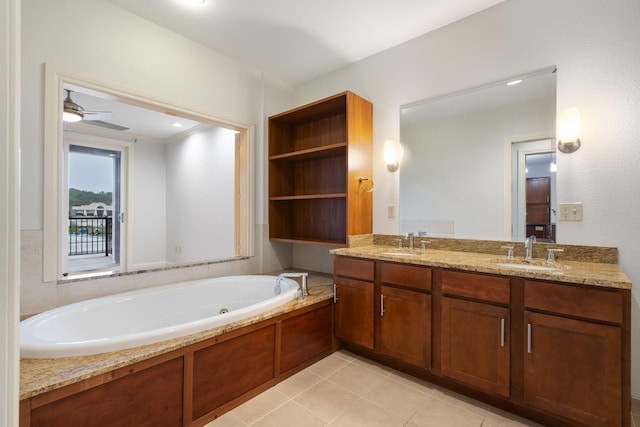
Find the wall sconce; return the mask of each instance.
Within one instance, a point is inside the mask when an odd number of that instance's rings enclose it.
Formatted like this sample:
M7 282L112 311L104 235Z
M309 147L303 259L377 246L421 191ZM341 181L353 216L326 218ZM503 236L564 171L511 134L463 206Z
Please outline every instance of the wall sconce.
M400 162L402 158L403 152L402 146L398 143L393 140L386 140L384 143L384 160L387 166L387 168L390 172L394 172L398 170Z
M557 131L558 145L557 143L558 150L564 153L572 153L578 150L581 144L579 137L580 129L580 113L578 107L570 107L562 110L558 119L558 127Z

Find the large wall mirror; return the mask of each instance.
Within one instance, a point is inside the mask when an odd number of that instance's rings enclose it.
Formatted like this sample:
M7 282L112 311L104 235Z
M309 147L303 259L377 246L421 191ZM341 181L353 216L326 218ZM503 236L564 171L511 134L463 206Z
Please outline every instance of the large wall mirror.
M222 260L251 255L253 197L252 192L251 126L220 120L208 114L187 109L105 83L79 77L47 66L45 144L47 163L45 170L45 281L112 274L135 270L148 270ZM67 114L72 121L62 120Z
M457 93L401 106L401 142L405 153L400 169L399 212L401 232L425 232L431 236L496 240L524 240L525 236L534 235L541 241L555 241L555 157L556 73L554 66Z

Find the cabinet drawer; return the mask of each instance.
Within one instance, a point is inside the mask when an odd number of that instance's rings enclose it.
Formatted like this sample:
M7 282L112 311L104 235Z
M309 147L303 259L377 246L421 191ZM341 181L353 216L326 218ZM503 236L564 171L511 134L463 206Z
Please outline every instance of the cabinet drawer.
M622 294L615 291L578 287L562 284L543 282L525 281L525 307L568 315L597 320L619 323L623 323L623 299Z
M510 304L510 281L508 278L459 272L455 271L442 270L442 290L443 294L454 295L498 303L506 304Z
M411 265L392 263L382 262L380 267L381 281L387 284L391 284L413 288L423 290L431 290L431 269L429 268Z
M363 280L374 281L374 261L370 260L347 257L340 256L336 256L334 260L334 275L349 277Z

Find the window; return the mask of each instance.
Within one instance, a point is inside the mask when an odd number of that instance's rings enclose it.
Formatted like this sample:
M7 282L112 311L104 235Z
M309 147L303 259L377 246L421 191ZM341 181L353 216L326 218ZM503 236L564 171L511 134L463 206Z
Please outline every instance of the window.
M55 281L94 270L76 270L69 255L69 240L73 233L90 234L94 240L111 238L112 247L105 249L110 265L103 265L97 270L122 271L169 267L188 264L235 259L252 255L254 213L252 189L253 181L252 126L221 120L196 111L155 101L132 90L114 89L111 84L81 78L69 72L47 65L45 92L45 155L44 282ZM111 156L118 159L113 165L113 200L96 200L84 205L69 202L69 189L73 187L67 168L74 165L74 155L87 154L104 160ZM73 101L85 109L83 121L64 125L61 119L66 90L70 90ZM171 133L152 134L150 130L143 130L147 122L168 124ZM82 226L81 219L100 220L104 223ZM107 229L107 218L112 218L112 230ZM183 128L172 127L172 123L181 123ZM101 193L103 189L97 188L92 193Z

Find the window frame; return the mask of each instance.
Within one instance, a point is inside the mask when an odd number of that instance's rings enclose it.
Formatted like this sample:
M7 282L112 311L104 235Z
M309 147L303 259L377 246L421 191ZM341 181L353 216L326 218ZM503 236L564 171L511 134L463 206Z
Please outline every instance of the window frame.
M64 69L48 63L45 66L44 140L43 257L43 282L56 282L70 280L63 276L62 256L60 252L62 236L61 224L66 212L61 193L65 189L64 180L65 162L62 114L63 107L62 102L64 84L76 85L111 95L117 98L129 100L144 107L172 112L180 116L237 131L239 167L235 184L237 199L235 219L237 239L236 244L237 257L245 258L254 256L255 224L255 141L255 126L249 123L221 118L205 110L182 106L170 100L163 100L160 96L142 92L110 82ZM127 241L127 254L132 254L132 248ZM216 263L225 260L211 260L206 262ZM132 205L131 200L127 200L130 209ZM129 157L129 166L134 163ZM132 271L124 268L122 272ZM129 232L127 239L134 233Z

